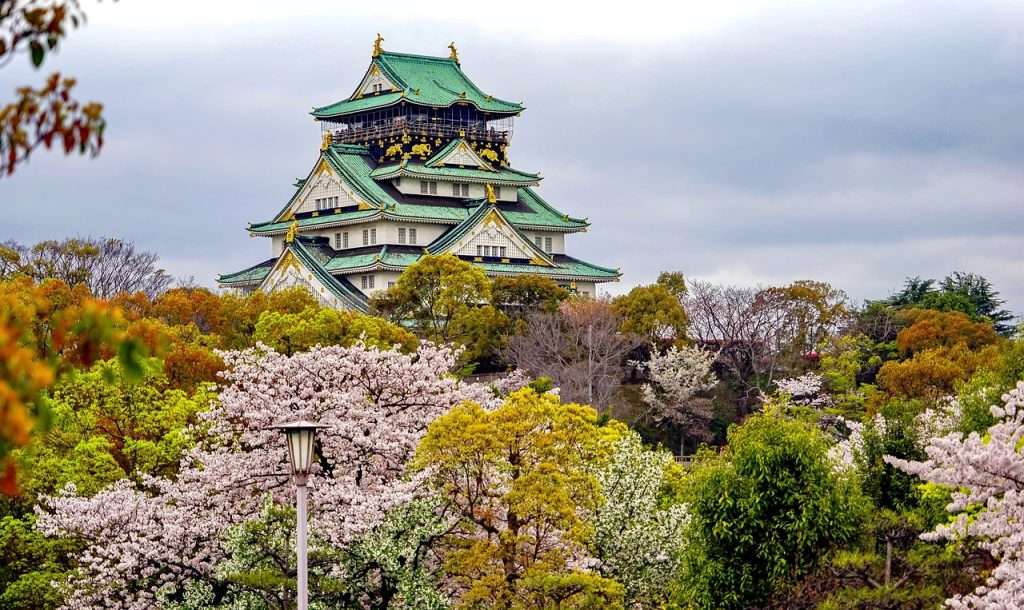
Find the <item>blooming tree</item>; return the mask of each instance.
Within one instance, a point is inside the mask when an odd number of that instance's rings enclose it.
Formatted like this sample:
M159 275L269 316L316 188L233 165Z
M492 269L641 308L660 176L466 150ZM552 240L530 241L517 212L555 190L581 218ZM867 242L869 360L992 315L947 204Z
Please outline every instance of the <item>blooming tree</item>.
M184 583L208 582L212 606L231 594L231 585L218 577L217 565L228 557L227 538L239 525L259 518L268 497L277 505L292 506L292 490L284 440L272 426L288 420L309 419L327 426L318 436L318 453L309 482L311 502L311 539L314 544L345 546L381 524L389 510L413 500L418 480L404 475L406 465L430 421L466 399L491 405L496 397L493 388L461 383L449 373L456 365L456 351L426 344L413 354L357 346L318 348L288 357L262 347L222 354L228 367L219 399L191 431L199 443L183 460L177 479L142 477L140 486L125 479L91 498L78 496L73 488L46 500L39 509L39 528L48 535L80 538L87 546L77 557L81 569L68 587L67 608L109 608L131 610L153 607L159 600L175 601L186 594ZM345 578L340 563L332 576Z
M1000 562L983 585L970 594L955 597L946 601L949 607L959 609L995 609L1024 607L1024 529L1020 526L1024 515L1024 456L1020 450L1024 441L1024 380L1003 396L1004 405L991 407L997 421L984 436L975 433L965 436L959 431L931 439L925 449L929 459L922 461L910 461L887 457L886 461L905 472L919 476L926 481L952 487L952 501L946 508L957 515L955 520L923 536L927 540L954 540L969 537L974 538Z
M674 502L662 507L664 497L671 487L670 470L678 467L668 451L653 451L644 447L638 434L631 432L624 435L615 445L615 451L606 463L594 470L604 500L590 518L594 529L592 546L598 572L623 584L626 608L659 608L668 602L672 581L679 575L685 530L688 520L685 504Z
M651 382L642 387L642 398L649 407L653 418L660 422L669 422L682 428L681 450L687 436L702 436L712 415L710 402L694 399L697 393L711 388L718 381L712 369L716 354L698 347L690 346L679 347L673 346L663 353L653 348L649 362L643 363L632 363L647 370Z
M824 378L816 372L809 372L797 377L778 380L776 384L779 391L789 395L790 401L794 404L810 406L820 408L831 406L832 400L824 388Z

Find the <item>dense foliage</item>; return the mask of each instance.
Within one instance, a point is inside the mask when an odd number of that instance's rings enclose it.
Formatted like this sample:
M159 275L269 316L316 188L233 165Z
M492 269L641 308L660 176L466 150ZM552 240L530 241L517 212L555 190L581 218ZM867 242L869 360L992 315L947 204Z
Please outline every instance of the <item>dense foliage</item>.
M288 607L295 594L294 513L283 442L268 426L300 416L324 422L312 482L310 581L314 608L432 609L463 608L747 608L907 610L939 607L995 608L1020 606L1019 478L1024 340L1007 334L997 294L982 277L954 273L938 286L912 279L903 293L857 307L830 285L811 281L754 290L689 281L671 272L614 300L578 298L549 280L530 276L493 280L453 257L431 257L374 300L375 311L391 318L323 308L302 289L237 297L190 286L93 295L103 264L87 262L117 252L70 241L0 256L0 384L8 496L0 504L0 608L141 608L251 610ZM490 386L463 379L473 369L492 372Z

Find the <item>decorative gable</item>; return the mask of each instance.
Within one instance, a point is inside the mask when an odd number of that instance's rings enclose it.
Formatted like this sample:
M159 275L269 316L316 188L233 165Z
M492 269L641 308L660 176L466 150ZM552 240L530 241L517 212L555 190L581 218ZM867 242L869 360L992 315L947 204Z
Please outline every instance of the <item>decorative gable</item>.
M479 222L453 243L442 250L469 257L493 257L515 259L528 259L533 265L554 266L553 262L548 256L519 234L493 207Z
M353 206L358 206L362 208L368 206L351 187L344 183L340 177L336 174L326 160L322 159L313 173L304 181L300 190L293 199L291 205L277 220L279 221L291 219L296 213L313 212L332 213L334 209Z
M353 96L355 98L376 94L390 92L399 90L400 88L384 75L376 62L372 64L357 88Z
M312 271L306 267L290 249L286 249L260 285L259 290L269 293L295 287L302 287L316 297L322 305L332 307L344 308L345 306L316 276Z
M462 139L456 139L440 151L432 158L424 164L429 167L454 166L469 167L481 169L489 171L497 171L488 162L479 155Z

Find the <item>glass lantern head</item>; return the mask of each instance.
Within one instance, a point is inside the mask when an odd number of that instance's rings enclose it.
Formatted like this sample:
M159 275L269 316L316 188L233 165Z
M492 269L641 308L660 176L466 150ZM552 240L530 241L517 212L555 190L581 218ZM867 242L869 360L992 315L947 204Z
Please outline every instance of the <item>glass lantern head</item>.
M296 476L305 476L309 474L312 462L316 431L326 426L307 421L297 421L274 427L284 433L286 437L292 474Z

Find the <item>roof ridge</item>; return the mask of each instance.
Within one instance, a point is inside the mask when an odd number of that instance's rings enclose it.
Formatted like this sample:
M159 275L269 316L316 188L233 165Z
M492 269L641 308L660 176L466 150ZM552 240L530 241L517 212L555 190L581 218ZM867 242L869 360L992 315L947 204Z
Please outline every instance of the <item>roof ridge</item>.
M456 61L450 57L442 56L436 56L412 53L382 50L377 58L388 56L393 56L417 59L422 59L441 62L451 63L458 65Z

